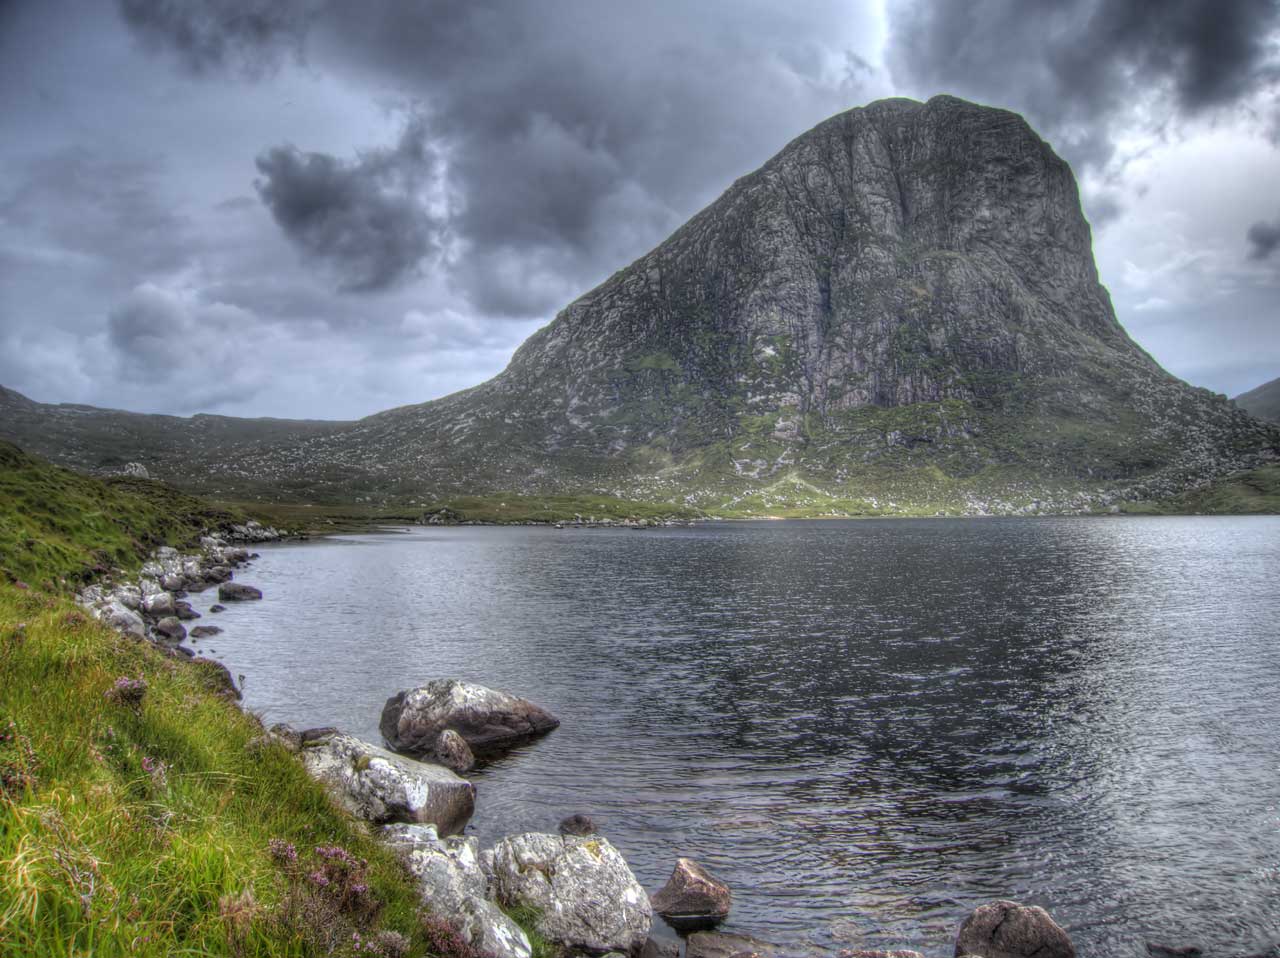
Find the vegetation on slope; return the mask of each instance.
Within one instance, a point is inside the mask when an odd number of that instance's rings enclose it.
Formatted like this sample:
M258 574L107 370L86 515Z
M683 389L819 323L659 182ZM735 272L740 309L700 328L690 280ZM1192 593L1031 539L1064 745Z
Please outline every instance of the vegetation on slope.
M227 698L222 670L214 662L191 662L109 629L81 612L66 595L0 579L0 958L155 956L307 956L475 958L468 947L439 918L421 915L417 890L392 853L334 804L288 751L263 739L261 723ZM104 483L68 472L4 446L0 448L0 539L6 576L41 583L91 573L97 564L135 565L152 545L181 543L240 516L148 482Z
M255 748L248 743L263 732L257 720L214 691L213 672L164 656L156 647L112 633L59 598L0 584L0 956L111 956L356 954L356 942L383 942L359 954L393 954L396 942L378 933L393 930L425 954L415 891L394 858L333 805L292 756L277 745Z
M1225 515L1280 514L1280 464L1273 464L1236 475L1212 484L1202 489L1194 490L1144 509L1144 504L1137 504L1129 511L1148 511L1163 514L1216 514Z
M215 506L151 480L119 478L100 482L26 454L11 443L0 441L0 577L51 587L63 580L84 581L114 568L135 569L152 549L163 544L183 545L197 538L203 530L223 528L245 520L244 513Z

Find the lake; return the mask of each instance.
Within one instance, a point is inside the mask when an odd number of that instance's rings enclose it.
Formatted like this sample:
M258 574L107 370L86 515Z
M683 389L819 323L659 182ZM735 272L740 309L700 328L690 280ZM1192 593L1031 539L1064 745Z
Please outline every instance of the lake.
M957 925L974 905L1000 896L1046 907L1085 955L1145 955L1145 941L1200 945L1212 956L1260 953L1280 941L1280 517L817 521L722 523L658 530L449 527L261 547L261 558L237 578L263 588L267 599L204 618L227 631L197 646L245 675L246 706L296 726L335 725L374 742L385 698L433 678L456 677L516 692L559 715L561 729L476 773L478 807L469 831L486 842L520 830L552 831L568 813L592 815L650 891L659 888L681 854L697 859L734 888L734 911L725 927L782 943L838 948L901 946L949 956ZM214 600L212 592L192 598L202 611Z

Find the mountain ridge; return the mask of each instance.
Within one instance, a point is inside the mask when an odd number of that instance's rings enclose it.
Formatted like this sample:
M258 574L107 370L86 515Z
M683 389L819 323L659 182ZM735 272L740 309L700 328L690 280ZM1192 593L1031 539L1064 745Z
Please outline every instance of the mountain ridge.
M1280 423L1280 376L1234 397L1233 402L1255 417L1274 423Z
M794 139L759 169L742 177L662 243L573 302L521 346L501 374L467 390L348 423L236 430L232 463L212 447L176 466L171 449L155 457L162 477L215 493L267 484L294 496L428 499L459 491L563 492L577 489L708 506L720 503L937 503L942 511L1065 509L1164 496L1276 457L1280 434L1208 391L1194 389L1164 371L1120 326L1092 258L1091 234L1070 169L1019 115L943 96L924 103L896 98L845 111Z

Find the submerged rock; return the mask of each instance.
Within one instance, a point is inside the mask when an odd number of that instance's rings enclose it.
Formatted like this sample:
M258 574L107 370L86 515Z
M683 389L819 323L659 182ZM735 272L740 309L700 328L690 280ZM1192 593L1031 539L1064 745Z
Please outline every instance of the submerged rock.
M733 896L728 886L712 876L696 862L687 858L679 858L671 876L664 887L651 898L653 909L673 927L681 931L713 926L728 917Z
M687 940L685 958L731 958L736 955L757 955L763 958L773 958L780 954L780 949L776 946L748 936L717 932L701 931L690 935Z
M587 836L595 834L598 830L596 823L588 816L581 814L575 814L565 818L559 823L558 830L561 835L570 836Z
M530 958L532 951L527 935L489 898L487 877L481 866L477 839L470 837L439 838L434 826L397 824L385 827L380 835L398 854L417 884L422 902L435 914L452 922L463 938L480 952L500 958Z
M223 631L220 627L209 625L201 625L191 629L189 633L190 637L194 639L209 637L219 634Z
M260 589L246 584L233 582L224 582L218 588L218 598L223 601L239 601L258 600L264 597Z
M212 613L218 613L226 611L226 607L220 604L215 604L210 607L209 611Z
M958 933L954 952L957 957L972 955L987 958L1075 958L1076 952L1068 935L1042 907L1022 905L1008 900L998 900L976 908L964 922Z
M635 953L650 935L652 910L648 898L622 856L605 838L582 838L530 833L504 838L492 849L491 866L497 902L507 907L527 907L537 914L536 930L549 941L571 951L604 954L613 951Z
M355 815L375 824L401 823L422 823L435 825L440 833L448 834L461 830L474 812L475 786L441 766L415 761L341 733L330 733L326 737L308 739L305 731L302 735L302 760L309 773L328 787L335 799Z
M418 688L400 692L388 699L381 716L380 731L390 748L411 755L431 755L440 733L448 729L458 732L476 756L499 751L557 728L560 722L547 711L528 701L505 692L455 680L436 680Z

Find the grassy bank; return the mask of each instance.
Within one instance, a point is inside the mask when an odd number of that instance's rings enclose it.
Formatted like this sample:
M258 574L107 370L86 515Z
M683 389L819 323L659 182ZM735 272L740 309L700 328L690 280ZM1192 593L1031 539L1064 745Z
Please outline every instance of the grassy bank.
M421 917L416 889L393 855L372 838L367 828L337 808L288 751L262 740L262 725L228 698L219 666L179 658L103 627L72 603L71 585L107 566L134 567L158 544L180 545L245 516L146 481L99 482L46 463L0 444L0 721L0 958L46 958L138 956L425 956L474 958L435 918Z
M256 720L220 694L216 671L166 657L152 646L116 635L85 616L64 599L3 584L0 600L0 956L113 956L358 954L353 945L390 929L414 944L412 954L426 954L414 890L392 856L334 807L291 755L278 746L250 747L262 731ZM317 848L340 847L368 865L340 875Z

